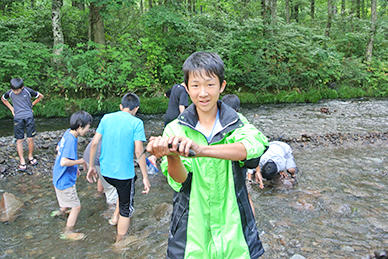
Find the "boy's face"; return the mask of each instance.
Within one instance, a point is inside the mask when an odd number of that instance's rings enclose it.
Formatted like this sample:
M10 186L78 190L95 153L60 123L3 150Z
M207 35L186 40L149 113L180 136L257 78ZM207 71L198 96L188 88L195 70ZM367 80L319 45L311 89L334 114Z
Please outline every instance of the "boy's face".
M21 88L17 89L12 89L12 92L17 95L20 94L23 88L22 86Z
M78 132L80 136L84 136L89 130L90 126L90 124L89 124L84 127L82 127L78 128Z
M185 86L188 93L192 101L195 105L198 111L201 111L206 113L212 111L217 108L217 103L219 96L224 90L226 85L226 81L224 81L220 84L218 76L214 75L209 75L203 70L201 71L194 71L189 74L188 84L189 85Z

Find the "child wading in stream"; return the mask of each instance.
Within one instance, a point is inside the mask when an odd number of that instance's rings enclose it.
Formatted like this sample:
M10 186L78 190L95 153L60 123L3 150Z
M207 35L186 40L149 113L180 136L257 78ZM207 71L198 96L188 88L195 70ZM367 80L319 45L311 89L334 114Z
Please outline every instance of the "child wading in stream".
M244 173L246 160L258 157L263 153L267 139L256 128L227 105L218 100L226 85L224 78L224 63L216 53L197 52L189 56L183 65L183 69L186 89L192 101L191 105L180 114L178 118L168 124L164 129L163 136L151 137L146 150L158 158L163 157L161 167L170 185L175 191L173 202L173 209L168 239L167 258L257 258L263 254L264 250L260 239L252 209L249 203Z
M84 238L85 234L81 233L77 233L73 231L76 221L81 209L80 201L77 194L76 187L76 181L79 174L78 165L83 165L85 171L87 167L85 160L82 158L78 160L77 153L78 136L84 136L88 131L92 122L92 116L88 113L84 111L80 111L71 115L70 120L70 129L66 130L57 147L57 154L53 170L53 182L58 202L60 207L60 211L55 211L50 215L57 216L66 213L67 209L71 208L70 212L67 219L66 226L63 233L60 237L61 239L80 240Z
M117 232L115 245L119 247L121 244L125 243L125 235L127 234L130 224L130 220L134 213L135 182L137 178L134 166L134 153L136 154L142 175L144 188L143 193L147 194L150 189L145 158L142 154L144 150L143 143L146 140L145 135L143 121L135 117L140 105L140 99L135 93L128 93L121 99L120 111L115 112L104 115L99 124L90 146L89 168L87 175L87 180L91 183L97 180L97 172L95 166L95 159L99 142L101 141L101 154L99 159L101 174L107 182L116 188L118 195L118 201L115 214L119 217L110 221L117 224Z

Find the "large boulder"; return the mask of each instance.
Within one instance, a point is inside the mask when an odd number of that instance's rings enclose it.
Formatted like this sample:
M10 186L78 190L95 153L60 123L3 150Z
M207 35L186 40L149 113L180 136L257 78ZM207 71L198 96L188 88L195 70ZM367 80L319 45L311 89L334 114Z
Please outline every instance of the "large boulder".
M23 206L23 202L17 198L11 193L9 193L5 192L2 196L2 197L0 201L0 222L10 222L14 220L17 216L19 209Z

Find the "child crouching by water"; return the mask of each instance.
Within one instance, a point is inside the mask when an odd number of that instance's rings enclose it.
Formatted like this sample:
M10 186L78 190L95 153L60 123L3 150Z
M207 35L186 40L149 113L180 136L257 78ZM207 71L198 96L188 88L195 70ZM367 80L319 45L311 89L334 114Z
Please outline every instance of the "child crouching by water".
M262 181L262 177L268 180L276 181L282 179L289 179L290 183L295 183L296 174L298 170L296 166L295 160L292 153L292 148L287 143L279 141L274 141L270 142L268 148L261 157L259 163L255 169L249 170L248 175L248 179L251 183L253 175L255 176L257 184L259 178L260 189L265 188Z
M77 233L73 231L76 221L81 209L80 201L78 197L75 184L79 173L78 165L83 165L84 171L87 167L84 158L78 159L77 154L77 150L78 136L84 136L88 131L92 122L92 116L88 113L84 111L80 111L71 115L70 120L70 129L66 130L57 147L57 154L53 170L53 182L57 198L60 208L59 212L53 212L52 216L64 214L69 207L71 209L67 219L66 226L63 233L60 237L61 239L80 240L84 238L85 234L81 233Z

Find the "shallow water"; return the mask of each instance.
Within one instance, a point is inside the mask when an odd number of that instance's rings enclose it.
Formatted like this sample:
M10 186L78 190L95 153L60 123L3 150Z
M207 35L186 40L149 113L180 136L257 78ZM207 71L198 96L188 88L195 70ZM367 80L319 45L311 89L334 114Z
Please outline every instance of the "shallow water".
M265 190L261 190L254 186L251 194L256 208L256 218L266 252L262 258L288 258L297 253L309 258L358 258L370 254L374 251L388 248L388 178L388 141L383 139L372 143L359 141L340 145L331 145L308 147L302 147L297 143L290 143L293 148L296 161L301 172L298 177L298 184L293 188L266 186ZM160 204L172 202L172 191L160 174L150 177L152 188L150 194L146 195L141 194L142 184L139 179L136 184L135 211L129 234L131 243L124 250L116 251L111 247L116 229L107 223L107 208L102 197L97 197L94 184L88 184L82 174L77 183L77 190L83 207L76 226L77 230L87 234L86 240L75 242L59 240L60 232L65 223L65 219L49 217L50 212L58 207L50 176L44 175L19 175L0 180L0 192L11 192L24 201L24 206L16 220L9 223L0 223L0 258L160 258L164 258L166 252L169 217L157 218L155 210ZM275 137L298 137L303 134L323 135L329 133L349 133L388 132L388 100L354 101L333 101L311 104L268 105L257 107L244 107L241 112L268 136ZM147 136L160 134L162 130L161 116L144 116ZM320 107L328 107L331 114L320 113Z

